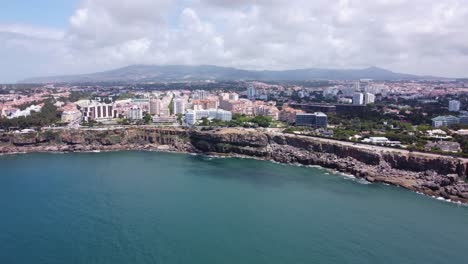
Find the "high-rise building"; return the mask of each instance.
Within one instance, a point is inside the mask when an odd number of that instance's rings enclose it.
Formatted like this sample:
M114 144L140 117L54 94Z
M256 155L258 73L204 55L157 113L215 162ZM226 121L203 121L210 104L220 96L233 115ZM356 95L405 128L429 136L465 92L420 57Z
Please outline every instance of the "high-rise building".
M364 103L364 97L363 93L355 93L353 96L353 104L356 105L363 105Z
M193 92L192 97L193 99L198 100L204 100L208 97L209 93L207 91L203 90L197 90Z
M375 103L375 95L371 93L365 93L364 104L371 104Z
M249 86L247 89L247 95L249 99L255 99L257 95L257 94L256 90L254 86Z
M356 81L354 84L354 90L356 91L360 91L361 89L361 85L360 81Z
M175 99L173 103L173 110L175 115L180 114L184 114L185 112L185 101L183 99L179 98L177 99Z
M457 112L460 111L461 104L460 101L456 100L452 100L450 101L449 102L449 111L453 112Z
M128 110L128 116L127 114L128 119L133 120L141 120L143 117L143 112L141 108L137 106L134 106Z
M161 106L161 100L157 99L151 99L150 102L150 114L153 115L158 115L160 114Z

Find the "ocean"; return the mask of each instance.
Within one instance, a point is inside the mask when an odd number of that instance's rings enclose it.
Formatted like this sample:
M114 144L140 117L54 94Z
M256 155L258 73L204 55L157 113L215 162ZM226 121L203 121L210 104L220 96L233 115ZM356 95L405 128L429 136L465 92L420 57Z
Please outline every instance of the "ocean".
M127 264L154 263L269 263L357 263L426 263L468 263L468 207L438 200L411 192L398 187L367 183L319 168L299 167L249 159L225 158L154 152L114 152L110 153L34 154L0 156L0 263L48 264L97 263Z

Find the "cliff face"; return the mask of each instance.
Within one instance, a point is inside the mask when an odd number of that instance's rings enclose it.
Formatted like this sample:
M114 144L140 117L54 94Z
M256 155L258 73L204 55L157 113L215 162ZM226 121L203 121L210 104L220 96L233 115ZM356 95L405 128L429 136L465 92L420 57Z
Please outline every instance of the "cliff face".
M386 150L323 139L311 138L292 135L273 133L266 133L253 130L223 129L211 131L200 131L172 128L135 127L106 130L95 129L91 130L82 129L76 130L50 130L42 132L23 134L0 134L0 153L27 152L61 151L66 152L100 150L152 149L188 152L194 152L250 156L285 163L298 163L306 165L317 165L353 174L371 181L383 182L400 186L431 195L435 195L468 203L467 164L466 160L456 158L386 149Z

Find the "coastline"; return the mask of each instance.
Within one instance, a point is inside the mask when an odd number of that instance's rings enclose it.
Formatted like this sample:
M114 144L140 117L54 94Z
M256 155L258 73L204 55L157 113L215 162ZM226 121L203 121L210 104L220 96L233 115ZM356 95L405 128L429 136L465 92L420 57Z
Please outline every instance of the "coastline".
M355 146L322 140L272 133L234 129L222 129L214 131L197 131L184 129L140 128L124 128L107 131L73 130L63 130L45 134L37 133L25 135L4 134L0 136L0 155L9 155L29 153L48 153L101 152L128 151L153 151L211 155L217 157L231 157L246 158L270 161L290 165L317 166L344 174L352 175L358 179L363 179L369 182L378 182L397 186L433 197L438 197L458 203L468 204L468 185L466 181L467 165L465 161L461 159L400 153L392 151L371 150Z

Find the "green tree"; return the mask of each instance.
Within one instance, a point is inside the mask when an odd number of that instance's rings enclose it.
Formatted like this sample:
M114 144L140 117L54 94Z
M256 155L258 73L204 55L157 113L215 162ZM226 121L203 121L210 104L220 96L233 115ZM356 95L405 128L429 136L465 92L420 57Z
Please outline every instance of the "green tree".
M146 124L150 124L152 120L152 117L149 113L145 112L143 118L144 123Z

